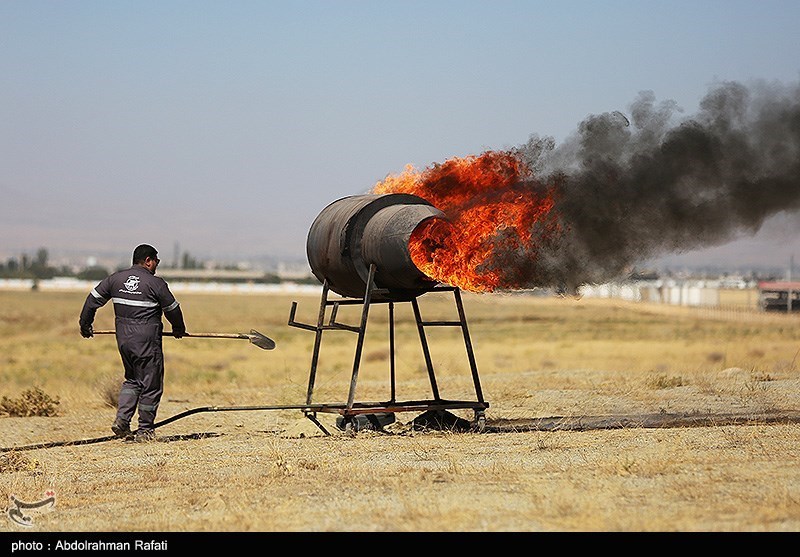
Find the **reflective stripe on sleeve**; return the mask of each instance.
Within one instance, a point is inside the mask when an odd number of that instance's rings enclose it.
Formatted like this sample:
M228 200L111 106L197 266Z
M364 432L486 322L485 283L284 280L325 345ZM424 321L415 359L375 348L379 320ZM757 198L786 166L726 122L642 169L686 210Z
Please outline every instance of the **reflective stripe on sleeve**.
M159 305L158 302L147 301L131 300L116 297L112 299L112 303L117 304L140 307L156 307Z
M99 300L105 300L105 298L98 293L95 288L92 288L91 292L90 292L93 297Z
M171 311L177 308L179 305L178 301L177 300L168 306L163 308L163 311L166 312Z

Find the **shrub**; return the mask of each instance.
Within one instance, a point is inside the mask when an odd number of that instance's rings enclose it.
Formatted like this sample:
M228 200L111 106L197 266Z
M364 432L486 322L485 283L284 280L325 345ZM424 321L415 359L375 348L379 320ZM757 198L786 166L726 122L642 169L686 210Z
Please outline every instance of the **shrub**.
M41 463L37 460L16 452L12 451L2 455L0 455L0 473L29 472L35 472L41 469Z
M648 384L655 389L666 389L679 387L685 385L686 381L680 376L667 377L666 375L659 375L658 377L648 379Z
M11 399L5 396L0 401L0 415L6 415L16 417L21 417L42 416L51 417L57 415L57 407L60 403L59 397L52 398L41 389L37 387L24 391L18 399Z

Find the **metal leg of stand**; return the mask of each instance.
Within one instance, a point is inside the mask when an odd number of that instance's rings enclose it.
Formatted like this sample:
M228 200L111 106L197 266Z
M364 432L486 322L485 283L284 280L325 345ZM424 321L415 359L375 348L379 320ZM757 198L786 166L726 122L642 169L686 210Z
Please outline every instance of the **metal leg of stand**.
M305 412L305 416L311 421L327 436L331 435L329 431L321 424L317 418L315 413Z
M395 339L394 306L394 302L389 302L388 305L389 337L390 353L390 402L393 403L396 401L396 373L395 350Z
M375 283L376 265L370 265L364 298L334 302L328 300L330 289L326 279L323 283L318 319L316 325L295 321L297 302L292 302L288 325L315 332L315 339L308 386L306 407L299 406L311 421L315 423L325 434L329 433L316 418L316 412L336 412L344 417L345 430L355 431L354 426L356 416L380 412L393 412L453 409L473 409L475 413L475 428L480 431L485 428L485 409L489 406L484 400L460 291L451 287L436 288L435 291L454 291L459 320L440 320L424 321L416 297L406 300L411 301L433 396L433 400L412 400L401 402L396 401L396 350L394 302L378 298L376 303L389 303L390 389L391 399L387 402L355 402L356 388L367 328L369 309L375 291L381 292ZM459 326L462 331L476 394L477 401L451 400L441 400L425 329L428 326ZM347 403L312 404L313 393L320 355L323 332L328 329L356 332L358 337L353 363ZM360 326L354 326L336 321L336 314L340 304L360 304L362 308ZM324 324L328 305L333 305L329 323Z
M347 404L347 411L352 409L354 402L361 356L366 330L371 296L374 284L374 277L376 270L376 265L370 264L369 272L363 304L360 326L358 330L358 337L354 359L352 374Z
M430 381L434 400L440 400L440 397L434 371L430 352L418 303L416 298L411 300L416 321L421 344Z
M464 339L473 380L477 398L479 402L484 402L483 396L478 373L477 366L469 333L464 309L459 289L457 287L454 291L455 299Z
M329 289L327 280L324 281L323 286L315 335L315 339L309 378L307 393L306 404L312 404L312 399L314 386L321 345L324 321L327 303L327 298Z

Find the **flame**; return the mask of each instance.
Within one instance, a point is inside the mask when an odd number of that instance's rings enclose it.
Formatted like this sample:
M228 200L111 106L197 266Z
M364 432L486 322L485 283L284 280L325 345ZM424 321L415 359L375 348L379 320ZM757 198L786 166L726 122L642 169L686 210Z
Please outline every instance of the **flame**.
M453 158L420 171L409 165L399 175L391 175L374 186L372 193L409 193L421 197L445 213L448 220L432 219L423 222L413 233L409 242L409 252L414 263L424 274L440 282L475 292L488 292L516 287L519 280L514 268L503 264L510 254L524 254L527 269L533 268L540 247L558 236L560 228L553 211L554 197L553 189L538 182L524 163L511 152L488 151L476 156Z

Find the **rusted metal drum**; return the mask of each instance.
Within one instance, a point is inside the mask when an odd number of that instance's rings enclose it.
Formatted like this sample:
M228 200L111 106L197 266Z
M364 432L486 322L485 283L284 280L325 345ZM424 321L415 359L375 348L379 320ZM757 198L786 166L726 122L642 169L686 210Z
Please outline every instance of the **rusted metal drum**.
M360 298L365 296L370 264L376 265L375 286L380 290L373 293L373 299L394 300L409 300L432 289L438 283L417 269L410 257L408 244L411 234L423 222L433 218L445 219L444 213L422 198L411 194L365 194L342 198L325 207L311 225L307 240L307 255L312 272L321 282L328 281L329 288L342 296Z

